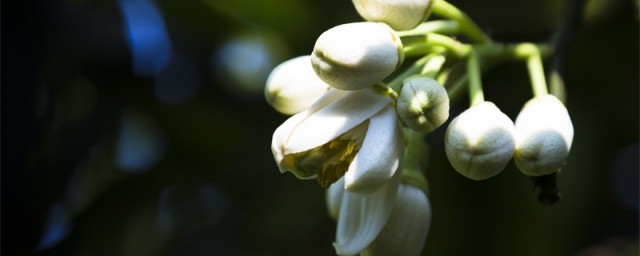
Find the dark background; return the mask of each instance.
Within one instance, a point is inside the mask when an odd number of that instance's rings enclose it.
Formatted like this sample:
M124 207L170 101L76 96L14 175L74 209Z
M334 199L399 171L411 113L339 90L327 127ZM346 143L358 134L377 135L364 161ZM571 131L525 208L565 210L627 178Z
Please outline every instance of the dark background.
M2 255L332 255L335 223L327 216L322 189L313 182L300 181L288 174L280 175L269 150L272 131L287 118L273 111L263 99L262 87L270 69L285 59L310 53L318 34L334 25L361 20L349 1L245 0L160 1L144 0L51 0L43 1L5 1L2 5ZM563 199L552 207L539 204L530 179L522 176L511 162L502 174L483 182L470 181L453 171L443 154L443 127L427 137L431 150L428 169L433 219L424 255L638 255L639 76L638 1L591 0L567 56L565 77L569 110L575 127L573 150L558 180ZM564 1L461 0L453 1L498 41L546 41L563 18ZM506 64L484 75L485 95L513 119L530 94L526 70L523 64ZM466 109L466 100L452 105L452 115Z

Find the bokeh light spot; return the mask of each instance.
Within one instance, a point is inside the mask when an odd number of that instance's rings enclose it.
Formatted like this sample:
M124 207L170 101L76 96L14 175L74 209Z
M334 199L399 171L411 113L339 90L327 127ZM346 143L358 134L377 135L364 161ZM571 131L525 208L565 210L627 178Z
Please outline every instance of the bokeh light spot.
M164 156L166 149L166 141L164 135L148 116L133 110L127 110L122 114L122 118L114 161L118 167L122 169L123 172L135 174L144 172L155 165Z

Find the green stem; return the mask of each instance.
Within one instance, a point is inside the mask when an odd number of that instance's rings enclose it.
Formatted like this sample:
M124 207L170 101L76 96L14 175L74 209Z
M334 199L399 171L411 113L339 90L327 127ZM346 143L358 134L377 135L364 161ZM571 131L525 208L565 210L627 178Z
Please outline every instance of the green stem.
M425 64L432 56L433 55L427 55L418 60L408 68L397 76L386 85L397 92L401 89L403 82L403 80L411 76L419 73L422 69Z
M544 70L540 52L536 46L532 44L525 45L531 48L531 54L527 60L527 66L531 82L532 89L535 96L543 96L548 94L545 73L544 75Z
M549 56L553 50L546 44L519 43L515 44L501 44L491 43L493 44L478 45L474 47L478 54L485 57L493 59L502 61L506 60L525 61L529 59L532 54L536 53L536 49L540 56Z
M468 54L472 47L471 45L462 43L448 36L440 34L433 33L425 34L423 40L405 46L405 56L408 54L414 54L421 51L426 52L432 49L436 50L438 48L428 48L431 47L437 47L442 48L450 53L456 57L461 58L465 58Z
M403 50L405 58L408 58L416 56L422 56L431 52L434 51L434 47L435 46L422 43L417 43L419 44L415 44L409 45L404 47Z
M449 20L436 20L432 21L424 22L415 28L411 30L405 31L398 31L397 34L402 37L422 36L429 33L452 34L459 33L460 29L459 23L457 21Z
M454 84L448 87L447 91L449 98L451 104L457 101L464 93L469 81L469 78L467 74L464 74L457 79Z
M427 160L428 152L428 148L425 139L426 133L422 133L416 132L410 129L404 129L404 133L407 144L405 148L405 155L403 164L402 183L405 184L411 185L420 189L428 195L429 195L428 182L423 172L427 166L428 162Z
M507 44L497 44L493 43L491 44L474 46L474 51L480 56L484 57L480 59L481 63L481 73L487 71L496 65L505 61L527 61L532 52L527 49L527 43ZM447 91L449 96L450 102L457 102L467 90L467 86L469 82L469 74L465 74L460 76L454 81L447 86ZM553 50L546 44L535 44L536 47L542 56L550 56Z
M469 89L470 105L472 106L484 102L484 98L481 81L481 74L480 63L478 55L476 51L472 50L468 57L467 67L467 71L469 79Z
M444 86L449 77L450 71L450 69L447 69L442 71L437 75L436 81L437 79L438 83Z
M444 0L435 0L433 7L433 12L441 16L457 21L459 24L461 32L467 36L473 41L481 44L488 43L492 42L491 38L487 35L463 12L453 5L452 5Z
M424 66L420 74L431 78L435 78L442 68L442 67L446 61L446 57L440 54L434 54L427 62Z

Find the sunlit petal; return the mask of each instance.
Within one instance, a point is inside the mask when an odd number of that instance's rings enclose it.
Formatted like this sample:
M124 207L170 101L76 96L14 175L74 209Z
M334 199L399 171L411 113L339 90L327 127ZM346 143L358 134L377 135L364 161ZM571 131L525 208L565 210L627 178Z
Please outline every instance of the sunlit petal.
M354 255L359 253L365 249L378 235L386 223L391 213L396 197L401 176L401 171L397 171L390 182L385 183L379 190L372 194L368 195L363 195L347 192L342 200L338 221L336 240L334 247L338 255Z
M305 151L327 143L367 120L386 106L390 104L391 99L373 90L368 89L349 92L335 101L316 112L312 114L296 127L286 145L287 153L295 153Z
M286 167L281 165L285 152L284 153L285 144L293 130L305 117L304 113L300 113L291 117L288 119L274 131L272 139L271 149L275 160L281 172L292 171L292 170L285 169Z
M344 178L342 178L336 182L329 187L326 192L326 196L327 206L329 214L332 219L337 220L338 218L341 205L345 193L344 186Z
M367 133L360 151L351 164L345 176L345 187L348 191L356 193L364 193L368 194L375 191L392 177L398 168L404 145L402 133L399 127L395 110L390 105L371 118Z
M385 226L372 244L361 254L362 256L389 255L418 256L423 249L428 233L431 221L431 207L428 199L422 190L408 185L401 185L398 192L392 212Z

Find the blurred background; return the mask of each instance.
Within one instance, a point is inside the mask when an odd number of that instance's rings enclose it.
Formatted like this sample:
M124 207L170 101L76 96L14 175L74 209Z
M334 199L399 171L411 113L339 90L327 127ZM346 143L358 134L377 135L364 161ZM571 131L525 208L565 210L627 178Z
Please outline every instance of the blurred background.
M280 174L270 152L271 133L287 118L266 105L262 90L269 71L280 62L296 56L310 54L318 34L335 25L361 20L350 1L248 0L227 1L223 0L178 1L160 0L47 0L34 3L27 1L5 1L2 6L2 255L332 255L335 224L326 213L323 190L313 181L300 181L288 174ZM575 138L569 162L557 180L563 197L556 205L544 206L538 202L531 181L510 164L502 174L483 182L471 181L456 173L448 164L443 148L444 127L427 137L431 151L428 170L433 218L424 255L638 255L639 197L639 53L638 0L590 0L566 58L567 105L575 125ZM451 0L500 41L543 41L549 38L562 19L565 1ZM485 95L513 119L531 94L524 64L505 64L484 75ZM465 99L452 106L453 115L467 108Z

